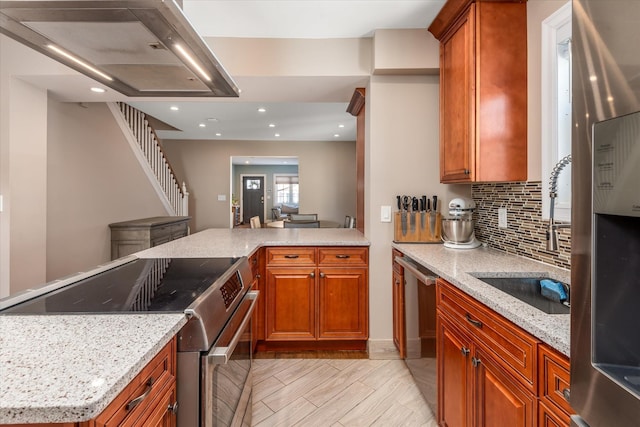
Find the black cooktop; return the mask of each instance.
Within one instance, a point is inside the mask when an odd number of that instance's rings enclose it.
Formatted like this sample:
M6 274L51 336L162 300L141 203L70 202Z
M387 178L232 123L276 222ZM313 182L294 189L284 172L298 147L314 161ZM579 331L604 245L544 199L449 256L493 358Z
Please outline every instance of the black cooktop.
M78 313L182 312L234 265L238 258L173 258L171 259L138 259L128 263L3 310L0 314L11 313L27 314ZM222 287L222 293L236 292L243 286L236 273Z

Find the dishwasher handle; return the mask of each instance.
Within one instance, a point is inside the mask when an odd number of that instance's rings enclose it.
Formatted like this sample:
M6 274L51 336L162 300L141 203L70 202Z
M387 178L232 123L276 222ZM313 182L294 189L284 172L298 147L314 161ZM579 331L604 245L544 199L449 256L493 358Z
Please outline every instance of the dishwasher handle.
M404 268L410 271L418 280L422 282L426 285L431 285L435 284L437 277L428 275L419 270L417 265L403 257L395 256L394 261L401 265Z
M246 298L252 300L251 304L234 336L226 347L213 347L206 356L209 363L218 364L226 364L229 360L242 336L246 327L251 320L259 294L259 291L249 291Z

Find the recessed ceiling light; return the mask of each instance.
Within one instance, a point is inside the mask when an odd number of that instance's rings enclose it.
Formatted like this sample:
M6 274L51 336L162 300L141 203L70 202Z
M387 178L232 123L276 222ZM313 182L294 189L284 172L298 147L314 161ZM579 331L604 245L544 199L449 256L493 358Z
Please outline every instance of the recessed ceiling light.
M287 161L283 161L283 164L288 164L288 162Z
M276 137L280 137L280 135L281 134L277 133L273 135Z
M223 135L220 133L216 133L215 135L219 137L219 136Z
M259 107L257 111L261 113L267 112L266 111L266 109L262 107Z
M593 82L597 81L597 76L595 75L591 75L589 79L591 79L589 80Z
M105 93L106 91L105 89L98 87L92 87L89 89L93 92L98 93Z
M338 137L340 137L340 134L339 134L335 133L337 134L332 135L337 138Z
M608 102L613 102L614 98L612 96L608 96L607 99Z
M200 122L199 127L203 128L207 126L205 125L207 124L201 123Z
M339 124L338 126L339 128L343 128L346 126L343 124Z
M245 164L249 164L250 163L248 159L247 161L246 159Z
M210 117L212 118L207 118L207 121L214 122L218 122L218 119L216 118Z
M275 126L275 124L271 123L268 125L270 128L274 128Z
M178 111L179 109L179 107L177 106L172 106L171 105L170 110L174 111Z

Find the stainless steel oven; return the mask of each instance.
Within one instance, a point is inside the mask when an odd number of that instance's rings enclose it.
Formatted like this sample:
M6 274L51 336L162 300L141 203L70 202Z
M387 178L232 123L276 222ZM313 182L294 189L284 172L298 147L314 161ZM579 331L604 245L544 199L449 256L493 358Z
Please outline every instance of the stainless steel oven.
M131 257L113 263L71 283L67 282L55 283L38 291L19 296L0 302L0 311L7 314L114 313L165 312L184 313L188 320L178 333L177 378L177 397L178 401L177 422L180 427L201 427L251 425L251 356L252 316L259 293L251 290L253 278L247 258L198 258L142 259Z
M572 139L572 230L571 379L570 402L577 415L572 416L572 426L599 427L640 425L640 337L636 325L640 303L640 102L640 56L635 41L640 35L640 3L636 0L573 0L572 87L573 130Z

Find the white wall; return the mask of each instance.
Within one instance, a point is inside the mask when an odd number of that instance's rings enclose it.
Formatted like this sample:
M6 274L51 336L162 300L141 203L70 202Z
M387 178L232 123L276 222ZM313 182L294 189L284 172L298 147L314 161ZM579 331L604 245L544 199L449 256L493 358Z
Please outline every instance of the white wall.
M166 216L166 212L136 159L107 105L103 103L95 103L80 105L76 103L65 103L49 100L48 106L47 163L47 179L48 187L46 196L47 212L46 246L47 250L46 264L47 280L52 280L111 260L109 223L156 216Z
M355 142L342 141L316 142L214 141L201 140L195 141L165 140L163 146L177 175L183 178L189 184L190 200L190 214L193 218L192 232L214 227L223 228L230 227L231 156L297 156L299 161L300 199L300 211L318 213L318 218L343 222L345 215L353 215L355 211L356 178L355 173ZM217 195L226 195L226 201L217 201Z

